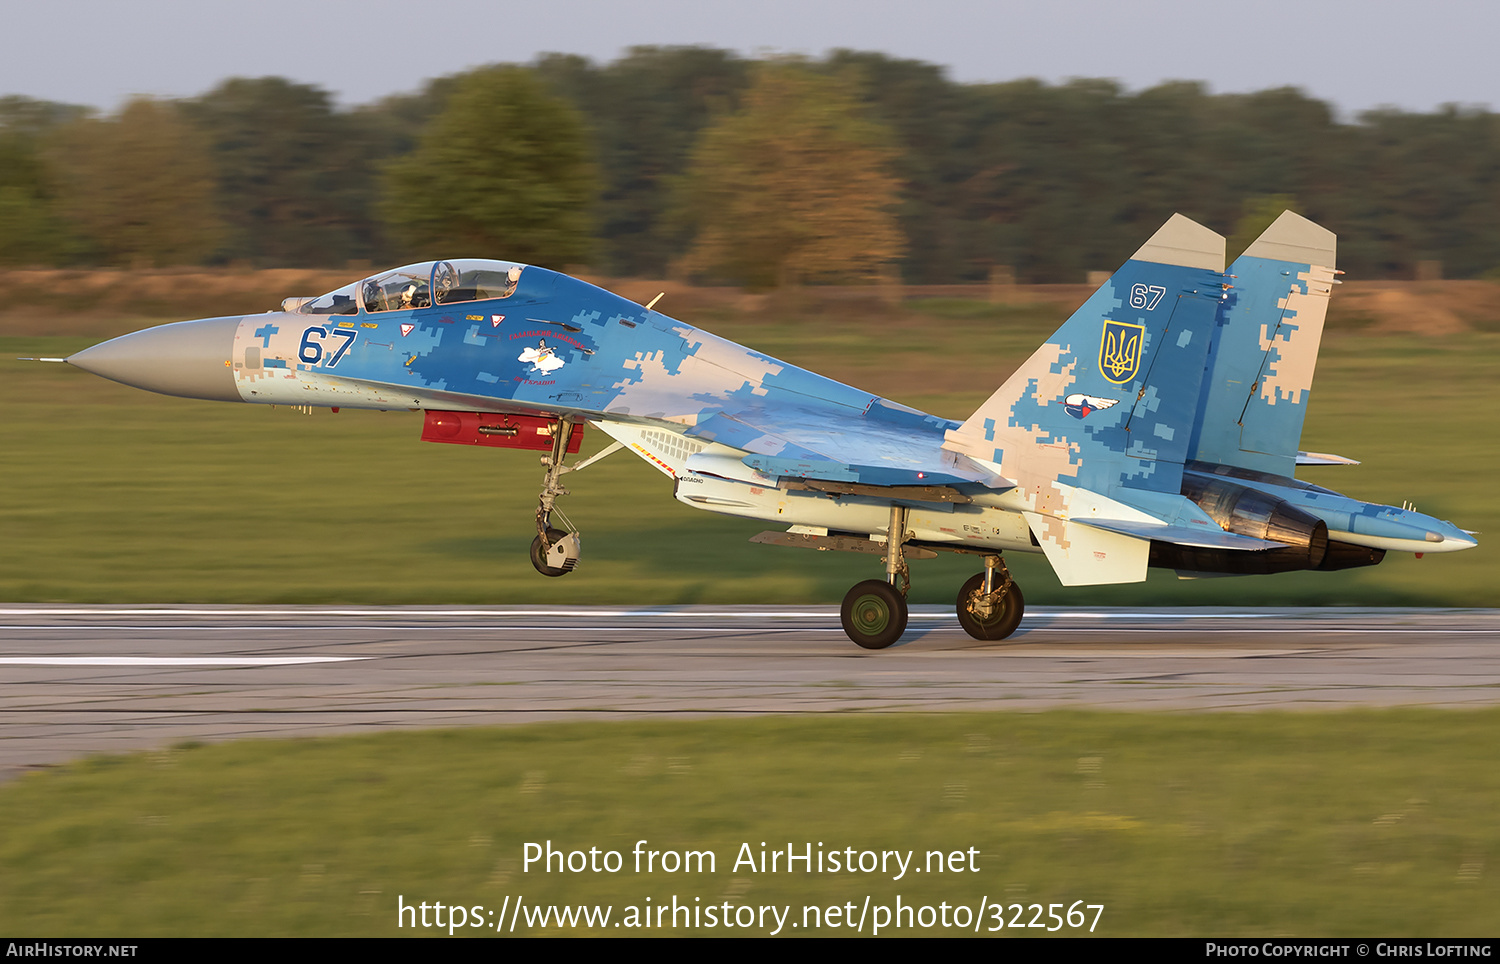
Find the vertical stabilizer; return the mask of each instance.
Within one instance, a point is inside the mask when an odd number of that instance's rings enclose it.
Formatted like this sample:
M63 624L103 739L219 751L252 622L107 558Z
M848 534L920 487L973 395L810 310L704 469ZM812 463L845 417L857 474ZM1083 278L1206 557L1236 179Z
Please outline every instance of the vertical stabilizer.
M1055 569L1065 557L1069 568L1092 566L1092 560L1115 552L1056 552L1070 549L1069 516L1073 491L1080 489L1129 502L1130 492L1143 490L1178 497L1209 346L1224 288L1224 237L1176 214L1123 266L959 428L947 433L943 448L998 465L999 474L1016 483L1016 494L1035 517L1033 528ZM1128 580L1115 571L1107 579L1058 570L1066 584ZM1145 577L1145 552L1132 553L1131 567Z
M1288 477L1293 474L1335 272L1336 241L1333 233L1287 210L1231 266L1232 283L1208 359L1208 369L1190 456L1196 459L1248 468Z

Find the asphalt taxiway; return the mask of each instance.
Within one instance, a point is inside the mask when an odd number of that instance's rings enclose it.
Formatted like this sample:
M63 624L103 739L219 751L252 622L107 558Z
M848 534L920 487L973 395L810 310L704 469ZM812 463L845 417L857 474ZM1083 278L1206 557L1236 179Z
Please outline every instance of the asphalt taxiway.
M915 712L1072 707L1111 710L1244 710L1406 705L1461 707L1500 704L1500 610L1385 610L1039 609L1029 612L1016 635L998 643L972 641L947 608L915 607L906 637L884 652L861 651L842 634L834 607L414 607L410 608L11 606L0 607L0 779L77 756L246 737L320 735L373 729L483 725L586 718L840 712Z

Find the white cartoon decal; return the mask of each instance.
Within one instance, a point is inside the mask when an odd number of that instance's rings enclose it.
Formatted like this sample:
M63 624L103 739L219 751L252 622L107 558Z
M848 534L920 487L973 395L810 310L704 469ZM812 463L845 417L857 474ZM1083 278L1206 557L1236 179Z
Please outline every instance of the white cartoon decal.
M547 374L564 366L565 361L555 356L555 350L547 345L544 339L540 339L538 348L527 347L518 357L518 361L532 363L531 373Z

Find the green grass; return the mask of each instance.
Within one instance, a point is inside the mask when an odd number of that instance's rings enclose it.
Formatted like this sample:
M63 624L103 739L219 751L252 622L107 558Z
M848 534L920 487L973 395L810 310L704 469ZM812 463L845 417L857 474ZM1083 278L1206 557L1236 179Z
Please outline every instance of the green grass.
M319 410L310 418L286 409L169 399L120 386L67 367L11 362L14 355L63 355L91 343L87 338L0 338L0 484L0 600L33 602L598 603L836 602L855 581L879 575L876 558L748 545L748 538L769 525L692 510L672 500L669 480L624 452L569 478L563 509L585 533L583 566L564 580L536 576L526 557L541 470L534 454L419 443L419 414ZM1359 498L1392 504L1411 499L1424 511L1485 533L1500 532L1493 480L1500 468L1489 396L1500 382L1500 335L1477 334L1441 339L1333 334L1327 339L1302 447L1363 459L1363 466L1304 470L1305 477ZM1025 306L971 319L948 306L938 315L779 319L744 314L725 318L714 327L728 337L937 414L964 417L1049 333L1057 318ZM1039 556L1014 554L1012 564L1031 604L1301 604L1490 605L1500 568L1483 540L1479 549L1418 559L1397 552L1373 570L1187 582L1156 571L1146 584L1064 590ZM947 604L976 565L970 559L946 556L913 566L913 602ZM606 442L596 431L584 443L588 452Z
M0 785L0 920L17 932L58 935L380 935L396 933L395 899L496 907L507 894L539 902L642 904L644 898L791 904L878 901L1106 904L1101 935L1494 935L1498 846L1493 738L1500 713L1407 711L1235 716L1034 714L809 718L550 726L190 746L134 757L95 757ZM879 567L871 558L747 545L762 524L694 511L671 500L669 480L623 453L571 478L563 507L586 533L583 568L563 580L536 576L526 558L540 469L533 454L418 443L419 414L275 410L155 397L60 366L12 363L11 355L66 355L94 339L0 337L0 599L15 602L573 603L832 602ZM1365 465L1305 475L1361 499L1417 505L1472 529L1500 532L1492 480L1500 469L1488 397L1500 380L1500 334L1425 339L1332 332L1326 342L1303 447L1363 458ZM794 362L942 415L965 417L1057 324L1046 309L982 309L938 302L908 314L816 318L727 315L706 327ZM1399 553L1372 570L1183 583L1160 573L1143 585L1062 590L1038 556L1010 560L1032 604L1345 604L1492 605L1497 568L1487 545L1418 561ZM729 868L740 842L909 850L978 848L980 874L905 879L734 874ZM521 870L524 841L628 851L642 837L660 849L713 849L721 860L716 875L543 876ZM974 563L950 556L914 565L914 602L949 602Z
M0 786L0 919L13 932L41 935L397 935L396 899L499 908L507 894L529 902L641 904L666 900L790 905L903 901L1104 904L1098 935L1288 935L1493 936L1497 931L1500 772L1492 764L1498 710L1472 712L1391 710L1340 713L1175 716L1064 713L804 718L554 725L182 747L138 756L92 758ZM755 873L732 867L742 842L757 850L822 843L825 850L977 850L979 872L878 875ZM619 874L547 874L522 866L523 843L548 841L561 850L620 850L628 863ZM715 873L635 874L628 853L643 838L653 850L713 850Z

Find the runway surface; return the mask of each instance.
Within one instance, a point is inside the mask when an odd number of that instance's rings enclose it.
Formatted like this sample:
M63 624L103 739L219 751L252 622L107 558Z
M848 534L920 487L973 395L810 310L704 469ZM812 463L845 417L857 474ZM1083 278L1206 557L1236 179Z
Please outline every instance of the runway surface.
M80 607L8 605L0 610L0 778L89 753L132 751L192 740L328 734L372 729L484 725L581 718L844 712L913 712L1071 707L1117 710L1251 710L1403 705L1476 706L1500 703L1500 610L1388 610L1036 609L1011 639L988 644L969 639L946 608L915 607L907 635L891 649L869 653L848 642L834 607L498 608L174 607Z

